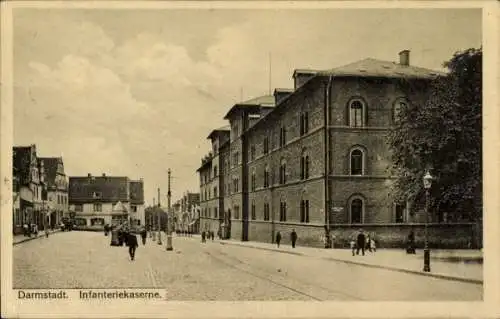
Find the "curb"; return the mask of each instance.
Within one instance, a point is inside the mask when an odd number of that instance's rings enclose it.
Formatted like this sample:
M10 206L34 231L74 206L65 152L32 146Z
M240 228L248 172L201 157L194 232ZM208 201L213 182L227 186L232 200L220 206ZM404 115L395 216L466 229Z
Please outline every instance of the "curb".
M46 236L43 234L36 237L28 237L22 240L15 242L13 242L13 246L30 241L41 238ZM50 235L60 232L61 232L61 230L58 230L51 232Z
M331 257L318 257L321 259L332 261L340 262L373 268L382 269L399 272L413 274L447 280L453 281L457 281L476 284L483 285L483 280L468 278L459 277L441 274L429 273L418 271L388 266L371 264L360 262L353 261ZM273 251L281 253L285 253L295 255L317 257L306 254L298 252L292 252L279 250L272 248L261 247L249 245L243 245L238 243L230 242L220 242L221 245L231 245L269 251Z

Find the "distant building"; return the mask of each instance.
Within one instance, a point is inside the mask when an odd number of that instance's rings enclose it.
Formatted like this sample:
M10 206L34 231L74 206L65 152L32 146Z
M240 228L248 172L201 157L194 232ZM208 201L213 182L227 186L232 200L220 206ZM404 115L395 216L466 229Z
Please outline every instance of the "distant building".
M221 229L227 238L272 242L277 231L287 235L295 228L302 245L324 246L324 239L333 235L339 245L346 245L350 236L361 227L368 232L373 232L384 246L401 245L411 228L419 235L423 234L424 214L419 210L409 209L407 203L395 203L390 200L389 192L394 180L388 169L392 165L390 151L386 142L387 135L397 122L399 110L410 103L423 103L427 98L431 81L444 73L410 65L409 51L400 51L400 63L376 60L370 58L330 70L294 70L294 89L276 89L273 96L264 96L238 103L231 107L225 117L229 122L229 127L214 130L208 137L212 144L212 150L203 159L197 171L200 177L200 189L201 229ZM472 225L454 224L453 229L461 234L458 239L449 232L444 232L437 217L433 216L433 231L441 241L464 241Z
M47 201L49 212L49 223L52 228L61 223L63 217L69 217L68 187L68 183L64 168L63 160L62 157L46 157L38 159L43 164L45 176L45 181L47 192Z
M33 144L29 146L17 146L13 147L13 230L15 234L21 233L23 224L36 224L41 231L45 225L44 214L44 201L42 201L42 194L44 179L44 171L43 162L38 161L36 146L37 145Z
M138 225L145 225L144 190L143 180L131 180L127 177L106 176L104 173L102 176L93 176L89 174L85 177L69 177L69 200L70 210L75 213L75 225L82 227L101 227L106 224L118 224L127 221L131 224Z

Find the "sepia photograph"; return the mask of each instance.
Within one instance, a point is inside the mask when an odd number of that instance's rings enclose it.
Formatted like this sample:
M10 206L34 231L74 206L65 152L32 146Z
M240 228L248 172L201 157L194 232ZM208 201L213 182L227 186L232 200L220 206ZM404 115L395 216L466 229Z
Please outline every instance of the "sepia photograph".
M1 206L12 233L11 281L15 300L67 299L69 290L77 289L78 299L117 299L185 301L267 301L480 302L484 301L483 156L483 11L479 8L341 8L204 6L157 8L55 7L29 6L12 8L12 146L2 145L2 155L10 161L9 206Z

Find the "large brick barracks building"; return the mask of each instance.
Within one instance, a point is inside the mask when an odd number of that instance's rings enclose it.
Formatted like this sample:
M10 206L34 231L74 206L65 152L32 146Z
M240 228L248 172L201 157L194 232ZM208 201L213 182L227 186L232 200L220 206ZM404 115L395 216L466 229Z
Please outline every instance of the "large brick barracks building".
M197 171L200 177L200 231L207 230L220 231L225 238L267 242L272 242L278 230L286 243L293 228L297 231L300 245L324 247L327 233L338 247L347 245L350 236L361 228L374 235L380 246L400 246L412 228L415 232L417 243L423 241L424 212L410 210L407 203L393 203L389 194L394 178L390 176L390 151L386 142L387 134L397 119L398 110L409 103L422 103L426 97L430 81L443 73L409 65L409 51L405 50L399 53L400 63L382 61L369 58L341 67L325 71L311 70L294 70L294 89L276 89L273 96L264 96L233 105L225 116L230 126L214 130L208 136L212 143L212 151L202 159L202 165ZM429 231L431 244L452 241L465 246L474 227L470 224L445 222L434 216Z

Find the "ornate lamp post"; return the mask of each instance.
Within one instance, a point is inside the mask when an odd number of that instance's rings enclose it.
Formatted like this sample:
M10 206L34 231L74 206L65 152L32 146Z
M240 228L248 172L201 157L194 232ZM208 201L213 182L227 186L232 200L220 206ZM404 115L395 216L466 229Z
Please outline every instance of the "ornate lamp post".
M425 231L425 235L424 258L424 266L423 271L426 272L430 272L430 251L428 245L428 228L429 218L430 196L430 189L432 185L433 178L429 171L427 171L423 178L424 190L425 188L426 194L426 207L425 211L426 215Z

